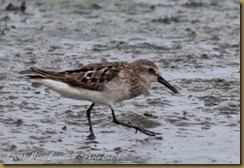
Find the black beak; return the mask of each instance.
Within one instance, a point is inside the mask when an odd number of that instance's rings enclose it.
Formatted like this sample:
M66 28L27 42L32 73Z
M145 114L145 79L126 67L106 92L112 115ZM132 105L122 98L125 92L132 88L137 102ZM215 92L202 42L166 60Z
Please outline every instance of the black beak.
M177 93L179 92L162 77L160 75L158 78L158 82L164 85L175 93Z

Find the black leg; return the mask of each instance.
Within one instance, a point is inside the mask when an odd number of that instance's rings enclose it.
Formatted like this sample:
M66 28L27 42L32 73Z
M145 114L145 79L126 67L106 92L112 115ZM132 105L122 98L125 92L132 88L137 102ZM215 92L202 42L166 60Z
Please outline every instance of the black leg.
M95 136L93 131L92 124L90 116L91 112L92 109L95 104L96 103L92 103L89 108L88 108L86 112L87 114L88 121L89 125L89 129L90 133L87 137L92 140L95 139Z
M113 118L113 122L117 124L125 126L131 128L135 128L136 130L136 134L138 130L139 131L147 135L152 136L158 135L162 133L158 133L147 130L138 126L136 126L129 124L123 123L119 121L118 121L116 117L113 109L111 108Z

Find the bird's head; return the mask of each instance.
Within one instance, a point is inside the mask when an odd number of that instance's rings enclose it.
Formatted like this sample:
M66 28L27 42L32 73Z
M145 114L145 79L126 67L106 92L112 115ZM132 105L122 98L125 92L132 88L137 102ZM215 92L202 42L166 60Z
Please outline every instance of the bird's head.
M170 84L161 76L158 67L154 63L148 60L144 59L140 59L140 60L135 61L131 63L134 69L137 69L135 70L139 71L140 78L142 79L149 85L153 82L158 82L164 85L175 93L178 93L178 91Z

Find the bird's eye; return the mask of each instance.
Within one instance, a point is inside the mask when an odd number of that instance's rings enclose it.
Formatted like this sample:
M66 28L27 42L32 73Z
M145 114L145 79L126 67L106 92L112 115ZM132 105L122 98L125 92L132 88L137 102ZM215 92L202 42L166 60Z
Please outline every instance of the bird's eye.
M154 73L154 69L153 68L149 68L148 70L150 73Z

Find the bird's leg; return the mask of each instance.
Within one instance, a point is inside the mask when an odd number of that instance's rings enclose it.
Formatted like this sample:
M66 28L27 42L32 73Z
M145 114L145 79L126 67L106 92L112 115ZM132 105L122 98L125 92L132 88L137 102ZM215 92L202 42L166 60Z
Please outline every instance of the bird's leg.
M147 130L138 126L136 126L129 124L123 123L117 120L117 119L114 112L113 108L111 108L113 118L113 122L117 124L125 126L131 128L135 128L136 130L136 134L138 130L139 131L147 135L152 136L158 135L162 133L158 133Z
M88 108L86 112L87 114L88 121L89 125L89 129L90 133L87 137L89 137L87 138L92 140L95 139L95 136L93 131L92 124L90 116L91 112L92 109L95 104L96 103L92 103L89 108Z

